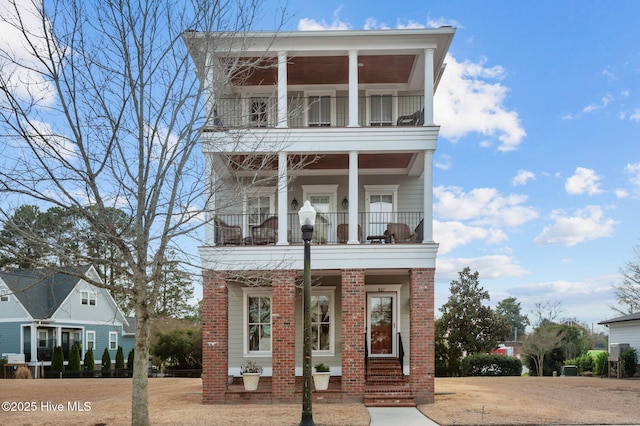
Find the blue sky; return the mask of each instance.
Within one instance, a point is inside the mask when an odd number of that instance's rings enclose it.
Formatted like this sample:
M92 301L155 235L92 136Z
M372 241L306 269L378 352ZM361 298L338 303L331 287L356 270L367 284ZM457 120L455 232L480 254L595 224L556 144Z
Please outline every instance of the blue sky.
M436 307L447 301L449 284L466 265L480 272L481 285L490 292L492 305L507 297L517 297L528 315L537 302L561 301L562 317L574 318L589 325L619 315L610 308L617 304L610 284L617 282L619 269L634 256L633 247L640 243L639 219L640 177L640 37L640 1L549 1L527 2L501 1L324 1L319 3L295 0L289 3L290 18L284 30L337 29L368 29L451 26L457 28L447 61L447 70L438 89L436 101L436 122L442 126L435 161L435 238L441 243L437 266Z

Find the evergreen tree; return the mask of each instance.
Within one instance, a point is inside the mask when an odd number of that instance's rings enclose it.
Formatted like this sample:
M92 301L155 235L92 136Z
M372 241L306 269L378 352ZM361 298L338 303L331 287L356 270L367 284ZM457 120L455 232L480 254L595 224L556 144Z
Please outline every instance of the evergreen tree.
M61 346L55 346L53 351L51 365L51 372L64 372L64 355L63 350Z
M110 354L107 347L106 349L106 346L102 356L102 375L105 376L109 376L111 371L111 361Z
M74 343L71 348L69 356L68 370L71 371L80 371L81 367L81 365L79 349L78 345Z
M121 346L118 346L118 349L116 354L115 365L115 369L119 372L117 373L121 373L125 366L123 350Z
M94 350L90 349L85 353L84 361L84 365L85 369L89 371L93 371L95 368L95 363L93 351Z
M129 370L133 370L134 357L134 353L135 349L131 349L129 353L128 354L127 365L127 369Z

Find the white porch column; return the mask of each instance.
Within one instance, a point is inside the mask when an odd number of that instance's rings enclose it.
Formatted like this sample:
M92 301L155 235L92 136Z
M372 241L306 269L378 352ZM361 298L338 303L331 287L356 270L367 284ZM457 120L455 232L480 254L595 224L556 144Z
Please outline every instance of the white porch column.
M278 52L278 83L277 87L278 93L278 112L277 127L282 128L288 127L287 112L288 108L287 101L287 56L286 52Z
M212 157L213 154L205 154L205 169L208 173L206 184L207 185L206 192L207 195L205 217L206 222L205 229L205 242L212 246L216 245L215 238L215 224L214 222L216 203L215 204L214 188L216 177L214 166L214 161Z
M351 151L349 154L349 181L348 185L349 191L349 205L348 220L349 226L348 244L359 244L358 235L358 212L359 208L358 197L358 151Z
M38 378L38 354L37 350L38 348L38 344L37 337L38 339L37 330L37 322L31 322L30 331L30 338L31 360L31 364L35 366L35 378Z
M287 237L288 231L287 215L288 197L288 193L287 188L288 184L287 157L287 152L280 152L278 160L278 203L277 207L278 221L278 238L277 245L289 245Z
M349 76L348 80L349 94L348 105L349 103L349 116L348 127L358 127L358 50L349 50Z
M433 121L433 107L434 85L434 61L433 57L434 53L434 48L427 48L425 51L425 63L424 70L425 68L424 83L424 126L430 126L434 125Z
M429 242L433 242L433 164L432 166L434 150L426 150L424 157L424 174L423 172L424 180L424 194L423 198L424 202L423 211L424 211L423 234L423 243Z

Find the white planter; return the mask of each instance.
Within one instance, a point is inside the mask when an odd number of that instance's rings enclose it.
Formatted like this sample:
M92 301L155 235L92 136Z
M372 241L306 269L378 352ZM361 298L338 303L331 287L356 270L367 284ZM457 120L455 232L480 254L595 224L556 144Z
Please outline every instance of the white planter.
M244 373L242 374L243 380L243 382L245 390L249 391L253 391L257 390L260 377L261 373Z
M316 390L327 390L328 388L330 377L330 372L315 372L314 374L313 372L313 377L314 385Z

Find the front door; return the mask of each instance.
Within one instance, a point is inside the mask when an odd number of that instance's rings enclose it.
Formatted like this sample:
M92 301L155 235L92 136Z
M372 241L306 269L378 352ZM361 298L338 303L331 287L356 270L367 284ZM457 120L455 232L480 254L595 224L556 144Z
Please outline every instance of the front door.
M368 318L367 331L367 338L368 352L370 357L396 357L396 293L367 293L367 314Z

